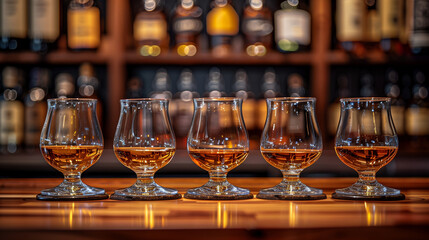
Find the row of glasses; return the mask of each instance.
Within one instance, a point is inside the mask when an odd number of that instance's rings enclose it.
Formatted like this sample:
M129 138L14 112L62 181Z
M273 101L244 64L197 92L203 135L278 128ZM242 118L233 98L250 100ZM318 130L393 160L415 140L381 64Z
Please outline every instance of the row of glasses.
M383 186L375 180L375 173L393 159L397 152L398 141L390 112L390 98L351 98L341 100L341 115L336 137L335 150L340 160L360 174L358 182L347 188L336 190L332 197L343 199L369 199L392 200L404 199L404 195L398 190ZM228 200L254 198L249 190L237 187L227 181L228 172L241 164L246 158L249 152L249 139L244 123L241 110L242 100L237 98L194 98L194 114L187 141L187 150L193 162L209 173L209 181L201 187L188 190L183 197L193 199ZM283 180L274 187L260 190L256 198L267 199L307 200L327 198L322 190L307 186L300 181L299 176L302 171L311 165L321 156L323 147L321 134L315 115L316 98L272 98L267 100L268 113L261 139L260 148L262 155L267 162L282 172ZM48 104L48 111L41 137L41 152L49 164L64 174L64 182L55 188L43 190L36 199L45 200L104 199L108 197L103 189L94 188L81 183L81 173L98 161L103 149L103 138L95 112L96 100L84 99L49 99ZM177 190L162 187L155 183L154 176L155 172L169 163L175 154L175 139L168 114L168 100L158 99L121 99L121 112L114 139L114 153L121 163L135 172L137 176L137 182L129 188L116 190L110 197L119 200L161 200L182 198Z

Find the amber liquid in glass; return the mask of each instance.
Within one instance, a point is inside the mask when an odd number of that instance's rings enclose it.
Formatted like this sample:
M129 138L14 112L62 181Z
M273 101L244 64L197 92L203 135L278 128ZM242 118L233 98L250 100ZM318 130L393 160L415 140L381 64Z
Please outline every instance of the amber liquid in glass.
M302 169L306 168L313 164L320 156L323 150L307 149L267 149L261 148L261 152L265 160L271 165L281 170Z
M135 171L150 171L157 170L163 167L169 163L175 153L175 148L155 147L115 147L114 150L115 153L120 162L125 166Z
M224 170L228 171L238 166L247 158L248 152L242 149L188 149L189 154L193 162L203 169L207 171L218 170Z
M340 147L335 147L335 150L338 156L343 163L357 171L373 170L377 170L386 165L394 158L396 154L398 149L397 147L379 146L370 147L350 146L344 146Z
M100 157L103 151L103 146L98 146L88 145L86 146L41 146L41 150L42 154L49 164L61 172L74 173L82 172L94 164Z

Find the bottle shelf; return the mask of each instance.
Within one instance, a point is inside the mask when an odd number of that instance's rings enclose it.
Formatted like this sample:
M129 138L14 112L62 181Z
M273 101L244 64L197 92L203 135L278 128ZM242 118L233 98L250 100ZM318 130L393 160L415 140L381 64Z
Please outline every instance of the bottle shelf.
M104 55L100 51L94 52L73 52L65 50L57 50L44 55L32 52L5 53L0 53L0 64L36 64L40 63L53 64L79 64L83 62L89 62L97 64L104 64L108 61L109 57Z

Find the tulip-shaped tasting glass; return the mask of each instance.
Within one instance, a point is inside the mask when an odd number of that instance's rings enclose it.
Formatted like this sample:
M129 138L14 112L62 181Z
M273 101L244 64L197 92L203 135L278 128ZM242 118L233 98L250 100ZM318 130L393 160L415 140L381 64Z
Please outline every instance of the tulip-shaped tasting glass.
M169 101L165 99L124 99L120 100L121 106L121 111L115 135L113 144L115 155L122 164L136 173L137 177L136 183L128 188L116 190L110 197L111 199L122 200L157 200L178 199L182 197L177 190L164 188L154 182L154 176L155 172L168 164L174 156L176 148L175 137L171 125L168 113L168 105Z
M403 199L406 197L399 190L386 187L376 181L375 176L377 171L382 167L388 164L396 155L398 148L398 138L394 126L390 110L391 104L390 98L368 97L370 98L345 98L340 100L341 104L341 114L335 141L335 151L340 160L349 167L357 171L359 175L359 179L356 183L349 187L336 190L332 197L346 199L388 199L390 200Z
M96 113L96 106L97 100L91 99L78 99L60 98L58 99L49 99L47 115L45 121L41 134L40 143L40 148L43 156L48 163L53 167L64 174L65 179L60 185L54 188L43 190L37 195L37 199L42 200L68 200L91 199L104 199L109 197L105 194L105 190L88 186L81 181L81 173L97 162L103 151L103 137Z
M203 169L209 172L210 178L208 182L200 187L188 190L184 197L194 199L222 200L227 199L248 199L253 197L249 190L234 186L228 182L226 177L228 172L241 164L247 157L249 150L249 145L248 134L244 124L241 107L242 107L242 100L237 98L198 98L194 100L194 113L191 127L188 135L187 148L189 154L193 162Z
M327 197L322 190L309 187L302 183L299 178L300 173L306 168L313 164L321 155L323 146L322 143L322 138L316 118L315 113L315 107L316 99L303 97L287 97L283 98L271 98L267 99L267 106L268 108L266 121L261 138L260 149L265 160L270 164L281 171L283 175L283 179L280 184L268 189L263 189L258 193L257 198L268 199L301 200L323 199Z

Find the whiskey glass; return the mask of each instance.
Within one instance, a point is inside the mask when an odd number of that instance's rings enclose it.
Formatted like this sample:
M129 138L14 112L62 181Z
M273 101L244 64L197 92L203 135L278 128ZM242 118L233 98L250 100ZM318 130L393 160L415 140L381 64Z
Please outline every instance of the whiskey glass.
M344 164L353 169L359 174L359 178L357 182L346 188L336 190L332 197L340 199L367 200L365 199L384 200L397 200L406 198L399 190L384 186L376 181L376 172L381 168L393 160L398 150L398 139L390 111L391 103L390 98L378 97L369 97L367 98L346 98L340 99L341 107L341 114L335 140L335 150L338 157Z
M102 132L98 121L96 112L97 100L93 99L65 98L60 98L56 99L48 99L48 109L47 114L41 134L40 143L41 152L46 161L54 168L64 174L64 181L56 187L43 190L37 195L37 199L42 200L75 200L98 199L104 199L108 198L103 189L88 186L81 181L81 174L87 169L97 162L103 151L104 142Z
M326 196L321 189L309 187L302 183L299 178L301 172L306 168L313 164L321 155L323 147L321 134L315 114L315 109L316 99L311 97L285 97L281 98L267 98L267 115L264 129L262 133L260 145L261 154L268 163L282 172L283 178L279 184L271 188L263 189L257 194L256 198L267 199L292 200L307 200L324 199Z
M200 187L188 190L183 197L193 199L220 200L248 199L253 197L249 190L237 187L231 184L227 180L227 173L241 164L247 157L249 150L249 140L247 131L242 116L242 100L237 98L196 98L194 101L194 111L193 118L187 141L187 150L193 162L201 168L209 173L210 178L208 182Z
M119 200L157 200L178 199L182 197L177 190L164 188L157 184L154 180L154 176L155 172L168 164L174 156L176 149L176 145L174 133L172 129L168 113L168 107L169 101L166 99L160 99L145 98L141 99L124 99L120 100L121 106L121 111L114 138L113 146L116 157L123 165L136 173L137 179L133 185L127 188L116 190L109 198Z

